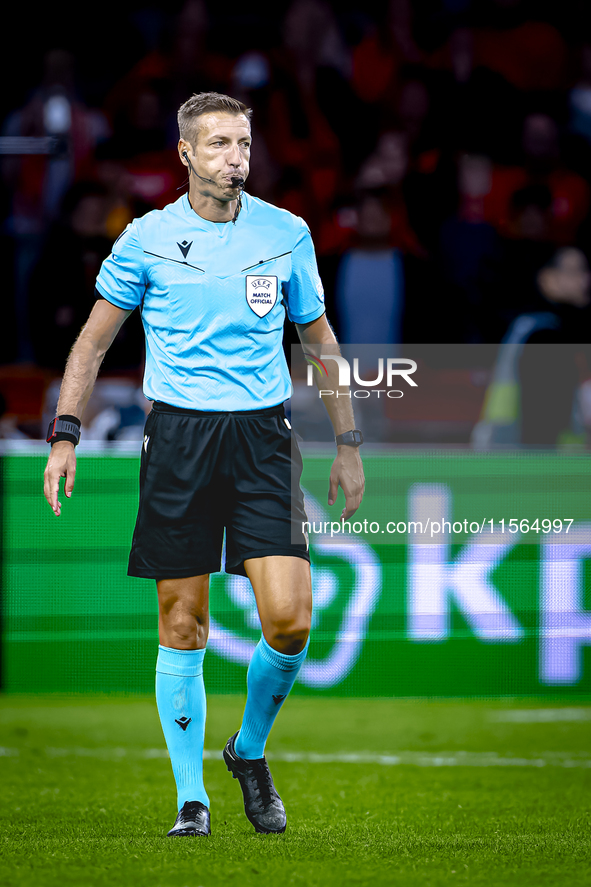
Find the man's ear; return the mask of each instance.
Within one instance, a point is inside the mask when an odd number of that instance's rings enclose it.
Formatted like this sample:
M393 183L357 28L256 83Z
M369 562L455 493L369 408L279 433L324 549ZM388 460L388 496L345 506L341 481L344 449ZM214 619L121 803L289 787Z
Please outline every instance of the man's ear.
M188 168L189 166L190 158L192 154L191 146L183 139L180 139L177 148L181 162L184 165ZM187 157L183 156L187 153Z

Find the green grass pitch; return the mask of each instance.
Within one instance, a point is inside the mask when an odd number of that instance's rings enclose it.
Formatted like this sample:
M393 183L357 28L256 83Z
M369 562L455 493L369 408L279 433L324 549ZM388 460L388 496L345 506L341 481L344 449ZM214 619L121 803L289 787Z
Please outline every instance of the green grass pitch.
M522 702L351 700L291 698L282 710L267 746L273 774L288 811L288 831L282 836L257 836L244 816L239 786L226 771L219 750L239 723L244 700L238 697L210 696L206 744L206 783L211 799L213 837L206 839L166 839L176 813L173 782L153 699L97 697L60 698L6 696L0 699L2 784L0 882L11 887L58 887L96 885L115 887L257 887L280 885L423 885L590 885L591 708Z

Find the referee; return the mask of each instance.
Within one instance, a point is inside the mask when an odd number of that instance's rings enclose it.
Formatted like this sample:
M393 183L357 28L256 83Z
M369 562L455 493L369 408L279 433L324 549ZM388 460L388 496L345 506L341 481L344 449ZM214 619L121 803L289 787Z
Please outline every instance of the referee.
M303 465L282 405L292 392L282 344L285 315L295 323L303 346L337 346L325 315L323 292L309 230L302 219L243 192L251 153L250 109L232 97L205 92L189 98L179 109L179 157L189 174L189 192L175 202L133 221L116 241L96 280L96 303L68 358L56 412L47 437L52 446L45 473L44 494L56 516L60 516L59 483L65 477L65 496L72 496L81 419L104 356L127 317L139 306L146 337L145 394L154 404L147 419L141 456L139 509L129 562L128 575L156 580L159 606L159 646L156 670L156 700L177 786L178 816L169 836L210 835L209 799L204 786L202 765L206 707L202 665L208 636L209 573L221 571L222 534L226 533L226 572L249 577L255 596L263 632L248 668L246 705L240 730L229 739L222 753L228 769L241 785L246 815L258 833L280 833L286 829L286 815L263 754L275 716L292 687L307 652L312 605L308 544L301 527L306 518L299 481ZM339 484L345 492L344 519L353 514L360 504L364 482L350 397L324 398L339 446L330 476L329 505L335 502Z

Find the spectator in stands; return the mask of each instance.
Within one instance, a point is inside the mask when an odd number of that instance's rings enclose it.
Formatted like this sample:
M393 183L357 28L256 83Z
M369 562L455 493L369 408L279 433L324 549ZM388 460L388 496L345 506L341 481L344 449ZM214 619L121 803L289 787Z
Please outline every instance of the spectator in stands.
M136 91L120 95L113 119L114 136L99 153L99 157L109 156L117 159L127 173L128 189L132 197L145 203L148 209L161 208L178 197L179 176L177 149L167 145L166 136L166 105L161 82L157 80L153 83L145 82Z
M64 200L61 218L53 224L48 234L43 251L31 279L29 307L29 323L36 364L45 368L62 371L72 345L86 320L95 300L95 280L103 260L109 254L112 244L105 231L108 206L107 193L103 187L94 183L80 182L71 189ZM102 371L118 371L139 372L143 356L143 332L137 311L124 326L106 356Z
M552 91L564 87L567 70L568 52L563 38L555 26L547 21L541 4L525 2L521 0L494 0L489 4L474 4L485 6L479 18L483 25L475 31L475 51L480 64L502 75L504 79L522 91Z
M32 137L52 136L56 142L56 150L51 154L40 157L23 152L19 155L3 159L3 173L9 179L13 195L12 226L17 233L39 233L46 222L56 218L65 192L75 180L86 172L96 145L110 134L105 114L98 110L88 108L80 99L76 82L74 57L70 53L56 49L46 53L42 80L25 105L10 115L3 124L3 134L9 136Z
M343 156L357 140L351 138L348 127L353 105L348 79L350 71L350 56L330 5L324 0L293 0L286 12L282 25L283 46L273 54L273 86L269 100L269 131L267 142L274 162L281 165L286 175L279 180L277 196L280 205L303 216L315 233L335 198L343 173ZM349 108L349 113L343 115L343 108Z
M513 147L518 138L521 124L523 98L521 92L498 72L482 64L477 47L478 34L473 27L460 26L453 30L447 42L430 56L428 63L431 70L431 88L438 117L437 147L442 151L469 151L473 153L486 153L499 162L514 162Z
M576 242L577 233L589 210L589 187L581 176L565 167L561 161L557 122L547 114L535 112L526 116L523 123L522 140L523 161L520 167L494 167L490 204L491 220L503 234L511 236L509 213L512 195L528 186L538 186L548 188L551 197L548 231L548 238L557 245L565 245Z
M361 35L353 49L352 59L351 82L354 91L362 102L371 106L374 118L378 116L377 125L383 124L382 116L384 108L391 110L395 104L398 93L401 68L406 64L419 65L423 59L423 53L417 44L413 32L413 10L411 0L391 0L384 8L384 16L374 19L368 15L362 19Z
M364 192L360 197L357 208L356 245L344 254L339 265L336 288L336 301L340 339L345 343L397 343L401 342L402 318L404 303L404 273L401 251L392 245L392 218L388 205L386 194L380 190Z
M550 238L552 219L552 196L548 186L534 184L518 189L511 195L502 237L498 237L498 248L487 267L488 273L483 281L485 296L484 310L487 315L488 334L483 341L499 342L514 319L522 313L536 308L539 298L536 282L536 275L540 267L546 264L557 249Z
M521 441L525 444L555 445L582 431L578 404L576 399L581 381L591 375L591 349L588 332L591 324L591 274L587 258L578 248L567 247L557 250L551 261L537 274L537 284L540 295L540 309L554 317L553 323L539 327L529 335L520 366L521 410Z
M156 91L163 101L166 114L165 126L166 142L169 148L175 148L178 134L176 123L176 110L185 97L193 92L216 90L226 91L233 64L231 58L218 48L213 49L211 45L211 21L205 0L184 0L179 11L172 19L171 24L160 32L155 46L151 46L148 52L127 70L126 74L113 84L105 100L105 109L111 119L118 119L133 103L135 96L147 90Z
M69 187L87 171L97 144L108 136L109 130L107 120L102 112L87 107L80 98L76 81L74 56L62 50L54 49L45 54L42 80L33 91L25 105L9 115L2 126L2 135L16 137L52 137L54 146L51 153L41 155L22 151L18 154L2 158L1 172L10 196L11 205L5 227L14 244L14 292L18 345L18 360L25 361L33 359L30 338L26 323L29 279L40 254L47 226L57 217L63 196Z
M386 199L386 206L390 216L390 227L389 236L391 244L405 252L410 252L417 255L423 254L424 250L411 226L409 219L404 186L409 164L407 139L405 133L398 131L386 131L380 135L375 149L361 166L356 182L356 187L362 191L382 188Z
M454 305L455 325L459 341L476 343L490 341L491 329L490 307L487 303L487 278L491 264L498 259L500 247L498 234L490 223L486 221L485 199L490 190L492 174L492 163L489 156L463 153L458 158L457 186L458 190L458 204L456 213L445 221L440 229L439 258L442 275L444 299L448 304Z
M591 318L591 274L586 256L578 248L567 247L557 250L536 276L538 299L535 309L516 318L509 328L499 351L492 382L487 393L482 419L474 429L473 443L481 447L496 443L553 446L561 443L584 439L578 395L581 383L591 376L591 345L587 344Z

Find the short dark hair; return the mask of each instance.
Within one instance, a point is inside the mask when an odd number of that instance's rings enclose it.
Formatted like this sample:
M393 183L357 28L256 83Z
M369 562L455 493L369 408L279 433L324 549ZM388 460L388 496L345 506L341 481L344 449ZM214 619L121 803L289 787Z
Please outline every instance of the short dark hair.
M224 112L237 115L243 114L250 123L253 111L240 101L229 96L213 92L203 92L205 93L194 94L180 106L177 115L180 136L194 146L198 133L198 117L204 114L214 112Z

